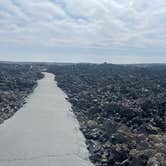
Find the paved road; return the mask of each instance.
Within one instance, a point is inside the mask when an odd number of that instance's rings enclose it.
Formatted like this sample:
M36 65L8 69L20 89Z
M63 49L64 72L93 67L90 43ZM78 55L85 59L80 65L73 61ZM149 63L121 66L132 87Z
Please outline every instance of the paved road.
M88 159L88 152L85 144L85 140L81 132L80 132L78 123L73 114L70 110L72 106L65 99L66 96L60 88L58 88L54 80L54 75L48 73L44 73L45 77L38 82L38 86L35 90L33 94L31 94L24 107L19 110L11 119L7 120L4 124L0 125L0 166L67 166L93 166Z

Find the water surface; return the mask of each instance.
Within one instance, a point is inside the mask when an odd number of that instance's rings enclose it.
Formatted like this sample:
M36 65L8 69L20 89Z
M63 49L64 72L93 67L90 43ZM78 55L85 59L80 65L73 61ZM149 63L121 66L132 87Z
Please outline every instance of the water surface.
M45 77L41 80L38 81L38 85L37 87L27 100L27 103L10 119L4 122L0 127L0 165L7 166L93 166L88 159L88 152L85 144L85 140L79 128L78 122L71 111L71 106L69 102L65 99L66 97L65 93L59 88L58 88L54 79L54 75L49 73L44 73Z

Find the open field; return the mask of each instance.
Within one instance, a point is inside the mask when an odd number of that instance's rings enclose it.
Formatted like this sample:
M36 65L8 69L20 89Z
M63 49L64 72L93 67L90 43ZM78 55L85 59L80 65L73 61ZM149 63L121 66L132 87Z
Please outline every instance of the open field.
M82 132L83 132L87 140L88 148L91 154L90 159L97 165L114 165L118 166L121 165L144 166L159 165L163 166L166 165L166 106L166 66L157 64L155 65L141 65L137 66L131 65L118 65L104 64L100 65L90 64L77 64L79 65L63 66L54 66L50 67L50 71L56 74L56 80L58 81L58 85L68 94L68 99L73 105L73 110L77 117L80 123Z
M94 64L67 64L45 63L0 63L0 123L14 115L23 105L25 103L25 99L33 90L37 85L37 80L42 78L43 76L41 72L46 70L51 73L55 74L55 78L60 88L63 89L68 96L68 100L72 105L72 109L76 116L80 124L80 128L86 139L86 143L90 154L90 158L93 163L98 166L107 166L111 165L116 166L166 166L166 79L166 64L140 65L132 65Z
M14 115L15 112L25 103L25 99L33 90L36 87L38 78L39 79L43 77L41 73L37 67L32 67L32 65L30 64L14 63L4 62L0 64L0 123Z

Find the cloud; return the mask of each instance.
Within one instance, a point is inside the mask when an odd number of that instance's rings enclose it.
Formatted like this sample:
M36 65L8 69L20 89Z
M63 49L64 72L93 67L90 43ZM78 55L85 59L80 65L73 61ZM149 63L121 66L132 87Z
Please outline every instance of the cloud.
M66 47L92 49L93 48L111 50L116 50L117 54L122 50L127 50L133 54L135 49L149 50L153 49L166 51L165 45L166 45L166 0L153 0L149 1L139 0L64 0L42 0L44 1L36 0L0 0L0 45L16 45L19 47L25 46L36 47L47 47L48 49L54 47L59 47L63 50L62 46ZM95 55L95 49L94 50Z

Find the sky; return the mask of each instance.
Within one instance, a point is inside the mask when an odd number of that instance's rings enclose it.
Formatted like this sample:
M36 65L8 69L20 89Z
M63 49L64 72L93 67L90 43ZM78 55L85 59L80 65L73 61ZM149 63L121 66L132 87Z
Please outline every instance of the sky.
M88 62L101 63L105 62L116 63L166 63L166 0L152 0L148 1L142 0L0 0L0 60L3 61L9 60L14 61L39 61L72 62Z

